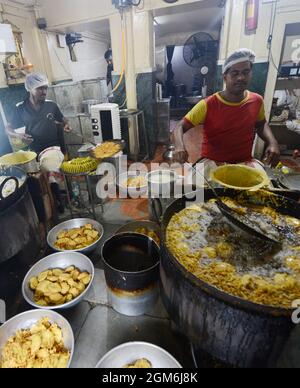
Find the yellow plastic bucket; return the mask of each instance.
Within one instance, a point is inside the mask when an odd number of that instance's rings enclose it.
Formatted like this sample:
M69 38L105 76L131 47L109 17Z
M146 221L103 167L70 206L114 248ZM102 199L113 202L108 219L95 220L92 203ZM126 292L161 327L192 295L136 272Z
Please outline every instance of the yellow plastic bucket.
M211 173L211 179L221 185L228 188L239 190L243 190L256 191L270 184L270 181L266 173L263 171L243 165L230 165L232 164L219 167Z

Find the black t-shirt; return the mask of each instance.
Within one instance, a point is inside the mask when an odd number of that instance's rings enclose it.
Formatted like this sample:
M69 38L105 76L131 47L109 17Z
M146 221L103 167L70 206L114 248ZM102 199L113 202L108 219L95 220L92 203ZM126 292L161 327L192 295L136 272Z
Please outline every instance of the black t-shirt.
M56 146L61 147L63 152L65 152L63 130L62 126L55 124L55 122L53 121L62 122L64 117L56 103L47 100L43 103L38 111L34 109L28 97L28 99L16 105L15 110L10 122L13 129L15 129L26 126L26 134L30 135L33 139L33 143L30 144L30 149L38 153L49 147Z

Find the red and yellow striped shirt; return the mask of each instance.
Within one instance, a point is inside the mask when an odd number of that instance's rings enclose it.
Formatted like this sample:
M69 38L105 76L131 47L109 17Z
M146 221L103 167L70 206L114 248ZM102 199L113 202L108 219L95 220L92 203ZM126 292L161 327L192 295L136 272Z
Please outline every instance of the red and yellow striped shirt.
M252 153L256 124L265 120L265 112L263 99L260 95L250 92L246 92L246 97L241 103L232 103L225 101L219 93L199 102L187 115L184 119L193 126L204 125L204 135L202 153L202 157L218 162L233 163L245 162L252 159Z

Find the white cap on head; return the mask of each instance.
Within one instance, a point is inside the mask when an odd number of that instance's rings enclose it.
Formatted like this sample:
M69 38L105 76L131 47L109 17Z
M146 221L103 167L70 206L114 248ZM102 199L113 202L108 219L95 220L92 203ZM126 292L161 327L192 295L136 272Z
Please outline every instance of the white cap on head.
M248 49L238 49L232 54L231 54L225 62L223 66L223 75L233 66L237 64L245 62L249 62L253 64L255 61L255 54L252 50Z
M49 82L46 76L40 73L32 73L28 75L27 76L25 82L25 87L28 92L31 92L40 87L47 86L49 86Z

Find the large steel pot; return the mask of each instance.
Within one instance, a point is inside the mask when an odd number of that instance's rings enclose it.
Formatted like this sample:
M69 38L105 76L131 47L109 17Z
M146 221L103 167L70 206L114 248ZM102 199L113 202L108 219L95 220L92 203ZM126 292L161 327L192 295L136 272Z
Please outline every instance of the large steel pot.
M32 251L32 255L36 255L39 251L40 244L39 233L38 220L34 206L26 185L24 186L22 195L12 204L6 208L0 210L0 223L1 227L0 240L0 263L4 262L14 257L23 251L28 250Z
M144 235L129 232L118 234L106 241L102 248L102 256L107 287L109 301L115 310L121 314L129 316L139 316L149 312L156 302L159 295L159 248L154 240Z
M197 346L214 357L228 364L240 367L257 367L274 366L294 327L291 317L293 311L255 304L237 297L232 296L219 290L195 277L182 266L171 253L166 246L166 229L173 215L181 211L188 205L185 196L183 198L175 201L166 211L163 218L162 229L161 266L160 272L163 302L172 319L178 326L191 340ZM281 197L281 204L277 209L300 219L300 206L297 202ZM229 190L218 189L219 194L233 197L240 193ZM206 202L213 197L212 192L208 189L205 193Z
M7 168L10 167L14 167L22 169L25 172L29 174L30 173L34 173L39 171L39 164L36 159L37 159L37 155L35 152L25 151L20 151L18 152L5 155L0 158L0 165L1 165Z

